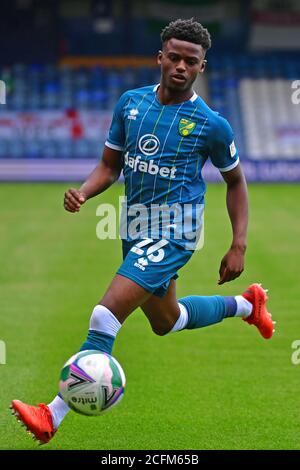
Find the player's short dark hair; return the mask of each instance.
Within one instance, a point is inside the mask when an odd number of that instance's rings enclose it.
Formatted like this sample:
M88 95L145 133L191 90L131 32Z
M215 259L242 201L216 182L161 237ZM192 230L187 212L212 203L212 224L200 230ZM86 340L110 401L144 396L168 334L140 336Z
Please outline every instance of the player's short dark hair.
M161 35L161 40L163 44L167 41L173 38L201 45L206 52L211 46L211 39L210 34L207 29L203 27L200 23L194 20L194 18L190 18L185 20L181 19L171 22L162 30Z

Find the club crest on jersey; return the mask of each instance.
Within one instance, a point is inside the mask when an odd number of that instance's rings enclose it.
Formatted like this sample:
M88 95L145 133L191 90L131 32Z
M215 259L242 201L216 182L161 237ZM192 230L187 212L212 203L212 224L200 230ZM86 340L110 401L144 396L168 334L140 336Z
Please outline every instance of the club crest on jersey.
M183 118L181 118L179 122L178 128L179 130L180 135L185 136L183 137L190 135L193 131L196 126L196 122Z

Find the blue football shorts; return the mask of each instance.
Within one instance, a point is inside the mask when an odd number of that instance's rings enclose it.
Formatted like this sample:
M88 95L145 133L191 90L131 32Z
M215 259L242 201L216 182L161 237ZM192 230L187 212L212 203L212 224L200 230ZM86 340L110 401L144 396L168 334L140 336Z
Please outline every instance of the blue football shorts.
M153 240L148 238L130 241L122 240L123 262L117 273L134 281L148 291L161 298L165 295L168 289L171 279L178 279L177 271L186 264L191 257L194 251L186 249L174 241L165 239L157 240Z

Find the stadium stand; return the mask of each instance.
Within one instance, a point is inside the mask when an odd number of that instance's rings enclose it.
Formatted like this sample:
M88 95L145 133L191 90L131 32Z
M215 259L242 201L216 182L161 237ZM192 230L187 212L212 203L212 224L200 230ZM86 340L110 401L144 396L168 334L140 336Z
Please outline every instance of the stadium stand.
M106 136L112 110L118 98L125 90L159 81L159 70L155 67L138 67L114 68L97 66L89 67L77 67L66 65L29 65L17 64L2 70L2 75L7 85L7 105L0 107L0 158L97 158ZM234 130L238 147L245 158L252 160L300 159L299 135L300 131L300 107L292 104L291 97L291 82L300 76L300 62L295 54L286 55L283 61L278 55L269 53L256 55L212 56L208 63L208 88L210 99L210 105L228 119Z

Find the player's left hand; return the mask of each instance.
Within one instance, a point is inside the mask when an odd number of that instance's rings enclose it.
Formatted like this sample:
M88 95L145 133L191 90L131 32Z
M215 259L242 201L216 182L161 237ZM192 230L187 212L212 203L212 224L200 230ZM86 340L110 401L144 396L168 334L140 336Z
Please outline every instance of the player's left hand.
M229 250L222 259L220 267L219 272L220 277L218 283L220 285L226 282L231 281L240 276L244 269L244 251L237 247L233 247L229 249Z

